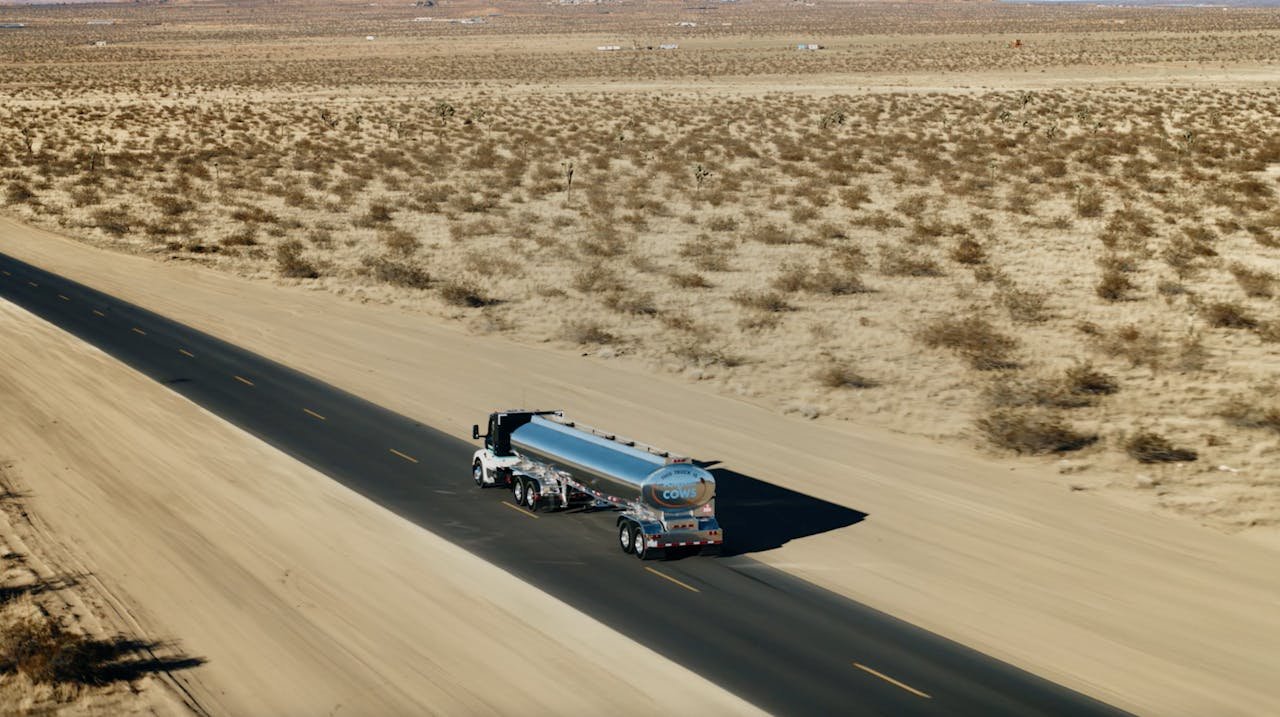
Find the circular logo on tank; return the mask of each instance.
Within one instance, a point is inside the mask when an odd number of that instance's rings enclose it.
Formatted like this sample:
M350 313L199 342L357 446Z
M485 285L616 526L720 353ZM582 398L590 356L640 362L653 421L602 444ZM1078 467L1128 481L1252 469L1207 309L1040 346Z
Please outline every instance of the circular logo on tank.
M656 471L647 479L642 489L642 494L645 502L655 507L668 510L694 508L709 502L714 496L715 485L712 477L704 470L692 465L670 465Z

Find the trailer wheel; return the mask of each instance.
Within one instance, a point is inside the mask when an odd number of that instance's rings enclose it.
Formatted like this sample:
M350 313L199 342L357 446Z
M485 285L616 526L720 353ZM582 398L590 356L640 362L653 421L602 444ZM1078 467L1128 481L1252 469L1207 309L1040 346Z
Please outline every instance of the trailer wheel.
M633 547L631 552L640 560L644 560L648 558L649 552L646 539L642 529L637 525L633 535Z
M623 521L619 523L619 538L620 546L623 552L628 554L632 552L634 548L634 537L633 524L629 521Z
M525 505L528 510L532 512L537 512L539 507L539 495L536 489L534 481L526 481L525 488Z
M478 460L473 467L473 478L477 486L482 489L485 488L485 480L484 482L485 472L481 463Z
M515 478L513 477L511 486L514 503L518 506L523 505L525 488L525 484L523 478Z

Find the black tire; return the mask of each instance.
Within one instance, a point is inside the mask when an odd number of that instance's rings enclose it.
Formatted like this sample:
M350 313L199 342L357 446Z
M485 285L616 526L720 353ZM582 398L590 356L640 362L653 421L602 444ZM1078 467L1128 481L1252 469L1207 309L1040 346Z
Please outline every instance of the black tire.
M537 512L539 508L540 497L535 485L534 481L528 479L525 483L525 499L524 506L531 512Z
M523 478L513 478L511 485L512 490L513 502L518 506L523 504L525 485Z
M633 543L632 552L639 560L647 560L652 551L648 548L646 539L638 524L633 534Z
M631 554L634 548L633 543L634 539L633 524L629 521L622 521L619 525L619 540L620 546L624 553Z
M485 475L485 471L481 463L478 460L473 467L473 479L478 487L482 489L486 487L486 484L484 480Z

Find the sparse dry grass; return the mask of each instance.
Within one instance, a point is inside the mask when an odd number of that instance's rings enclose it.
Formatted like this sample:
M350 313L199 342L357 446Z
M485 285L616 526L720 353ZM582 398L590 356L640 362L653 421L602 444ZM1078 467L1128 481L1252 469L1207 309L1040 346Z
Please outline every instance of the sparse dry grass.
M56 28L6 37L13 65L0 69L0 201L4 212L107 246L187 260L251 276L273 276L572 348L604 345L779 408L797 399L825 402L820 413L956 438L981 415L986 438L1015 451L1038 452L1082 440L1059 415L1135 427L1197 416L1191 392L1259 382L1280 341L1280 321L1272 318L1280 268L1278 89L1135 84L955 92L766 93L681 89L680 78L806 77L814 73L1000 70L1073 67L1086 76L1095 64L1280 61L1280 12L997 6L969 8L862 6L853 14L828 7L721 5L716 12L732 26L705 24L680 34L681 51L596 53L586 35L539 39L570 20L576 32L673 31L653 8L620 5L610 14L514 1L483 26L412 22L420 7L312 9L311 21L268 37L258 24L226 24L203 5L165 9L193 24L142 25L157 9L122 5L107 48L89 48L84 8L61 8ZM830 51L808 53L760 44L759 38L819 30L832 37ZM1022 51L967 37L975 24L1044 34ZM643 89L604 93L572 85L596 77L643 83ZM1213 447L1214 460L1247 463L1243 440ZM1125 445L1107 445L1112 466L1127 463ZM173 48L217 35L196 54ZM42 83L32 83L23 63L40 63ZM893 390L849 391L866 383Z

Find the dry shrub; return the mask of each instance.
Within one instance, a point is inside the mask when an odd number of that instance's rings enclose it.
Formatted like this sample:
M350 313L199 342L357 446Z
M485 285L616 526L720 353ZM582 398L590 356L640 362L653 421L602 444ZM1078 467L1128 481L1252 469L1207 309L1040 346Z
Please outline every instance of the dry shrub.
M428 289L431 283L428 271L423 267L413 262L405 260L398 261L387 258L377 258L364 261L377 281L405 288L418 289Z
M721 214L711 217L707 222L706 226L709 230L721 232L727 232L736 230L739 226L738 221L734 216Z
M278 245L276 251L277 268L281 276L288 278L303 278L310 279L319 277L319 273L316 266L302 257L303 245L301 241L293 238Z
M585 266L575 273L571 281L571 287L585 294L612 292L624 290L626 286L622 279L614 270L599 262L595 262Z
M1159 333L1155 331L1145 332L1134 325L1127 325L1110 332L1104 332L1100 329L1092 335L1100 350L1110 356L1127 359L1132 366L1146 366L1153 369L1158 368L1163 358L1164 350Z
M977 241L971 237L962 237L951 252L950 256L952 260L964 265L980 265L986 263L988 258L985 248Z
M1095 218L1102 215L1105 204L1104 194L1097 188L1091 186L1080 189L1077 193L1075 200L1075 210L1078 216L1084 218Z
M128 209L122 206L111 208L103 208L96 210L92 213L93 225L108 234L118 237L128 234L135 221Z
M1047 300L1047 294L1019 288L1008 283L1001 289L998 299L1008 312L1011 319L1019 323L1042 323L1050 317L1046 308Z
M1117 270L1106 270L1095 289L1097 295L1105 300L1114 302L1129 299L1129 293L1135 289L1135 285L1127 275Z
M1202 311L1207 322L1216 328L1256 329L1261 323L1243 306L1235 302L1215 302L1205 306Z
M616 341L616 336L604 328L600 322L592 320L567 321L562 328L562 333L565 339L580 345L595 344L609 344Z
M903 248L884 248L881 253L880 270L886 276L921 277L938 277L943 276L944 272L938 262L930 257L914 253Z
M1055 415L1038 411L1002 408L993 411L977 420L977 428L993 445L1022 454L1037 454L1076 451L1096 442L1097 435L1080 432Z
M796 243L795 237L780 226L770 222L761 222L750 227L746 234L746 238L768 245L779 245Z
M732 295L731 300L743 307L767 313L778 313L793 310L793 308L782 294L775 292L741 290Z
M621 313L639 316L656 316L659 311L652 293L625 290L609 292L604 298L604 303L608 308Z
M1275 288L1276 276L1266 271L1253 269L1237 263L1230 266L1230 271L1246 294L1251 297L1262 298L1272 298L1275 294Z
M0 674L20 672L37 684L69 684L92 685L104 684L111 681L102 669L112 656L110 644L92 640L82 635L67 632L51 619L44 616L11 622L0 629Z
M1266 429L1280 434L1280 406L1260 404L1243 396L1237 396L1232 399L1219 410L1218 415L1223 418L1231 425L1243 428Z
M725 271L729 269L729 256L733 246L731 241L725 240L717 240L706 234L701 234L695 238L685 243L679 250L680 256L693 260L695 268L704 271Z
M1095 369L1091 364L1086 362L1067 369L1064 375L1064 383L1070 391L1077 394L1098 395L1110 395L1116 393L1119 389L1119 384L1115 377Z
M1165 437L1150 431L1141 431L1130 438L1125 444L1125 451L1129 456L1142 463L1183 462L1195 461L1198 457L1197 452L1189 449L1177 448Z
M26 183L14 181L10 183L6 188L6 199L9 204L25 204L30 202L36 198L36 195Z
M669 278L676 287L681 288L709 288L713 285L701 274L694 272L677 272L670 273Z
M469 281L461 279L452 279L444 282L440 288L441 298L449 305L473 308L480 308L497 302L484 294L478 286Z
M420 244L419 240L411 233L400 229L392 228L381 232L381 240L390 251L401 256L408 256L415 252Z
M989 406L1000 408L1023 408L1034 407L1072 409L1091 406L1096 403L1096 395L1076 390L1068 381L1062 379L1010 377L993 380L984 390L984 398Z
M816 380L825 387L834 389L849 388L865 389L880 386L879 382L864 376L845 363L832 363L819 370L815 376Z
M1017 340L1000 332L990 321L980 316L952 317L936 319L919 332L919 338L930 348L946 348L954 351L968 361L972 367L978 370L995 370L1012 368L1016 366L1011 356L1018 346Z

